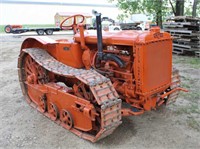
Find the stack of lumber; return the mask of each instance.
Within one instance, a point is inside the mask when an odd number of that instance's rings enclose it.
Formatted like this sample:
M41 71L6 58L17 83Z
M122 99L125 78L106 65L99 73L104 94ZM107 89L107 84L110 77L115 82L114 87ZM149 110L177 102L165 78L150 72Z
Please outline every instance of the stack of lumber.
M177 17L172 17L167 19L167 22L163 23L164 31L166 31L170 33L173 37L173 53L178 54L194 54L198 57L200 57L200 18L196 17L182 16L175 16Z

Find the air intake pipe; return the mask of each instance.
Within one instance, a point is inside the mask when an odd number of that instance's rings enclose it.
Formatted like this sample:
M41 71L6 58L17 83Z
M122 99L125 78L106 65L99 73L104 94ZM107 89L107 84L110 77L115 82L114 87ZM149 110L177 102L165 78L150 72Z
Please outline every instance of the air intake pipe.
M101 60L105 60L105 61L109 60L114 61L117 63L120 68L123 68L125 65L124 61L120 59L117 55L111 54L107 55L109 54L104 54L103 51L102 36L102 30L101 17L101 13L96 12L98 11L93 10L92 12L96 17L96 22L97 38L97 46L98 50L97 55L97 64L100 64Z

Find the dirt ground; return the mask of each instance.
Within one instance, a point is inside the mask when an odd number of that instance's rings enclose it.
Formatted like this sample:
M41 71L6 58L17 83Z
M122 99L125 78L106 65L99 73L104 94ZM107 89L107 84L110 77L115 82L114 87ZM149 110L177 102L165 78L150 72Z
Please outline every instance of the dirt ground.
M175 148L182 149L200 149L200 90L199 92L200 85L200 59L198 58L182 56L173 56L173 63L180 71L183 87L189 89L190 93L182 93L179 97L176 103L161 108L156 111L147 112L143 115L123 118L123 122L113 134L102 140L94 144L82 139L59 126L32 108L24 101L18 81L17 66L17 60L21 44L24 39L28 37L28 35L24 36L18 35L0 35L0 148L81 148L134 148L138 149L143 148L163 149L161 148L171 149ZM54 35L50 38L58 39L67 37L67 35Z

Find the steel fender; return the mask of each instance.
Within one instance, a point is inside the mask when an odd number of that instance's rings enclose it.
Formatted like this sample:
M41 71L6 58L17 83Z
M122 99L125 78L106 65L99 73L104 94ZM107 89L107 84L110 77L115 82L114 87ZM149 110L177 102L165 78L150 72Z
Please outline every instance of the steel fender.
M21 49L21 50L27 48L35 48L33 47L37 48L35 47L39 48L43 48L47 45L48 45L56 44L58 42L54 40L45 36L41 36L43 37L30 37L25 39L22 44Z

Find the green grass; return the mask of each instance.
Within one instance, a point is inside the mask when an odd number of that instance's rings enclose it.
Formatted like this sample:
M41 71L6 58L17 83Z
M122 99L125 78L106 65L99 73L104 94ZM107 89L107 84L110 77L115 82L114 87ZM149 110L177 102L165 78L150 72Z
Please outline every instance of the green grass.
M55 25L53 24L26 24L22 25L23 27L24 28L31 28L44 27L55 27ZM4 31L4 27L7 25L0 25L0 33L5 33Z
M189 127L198 131L200 131L200 124L196 121L194 117L189 117L191 118L187 119L187 124Z
M180 95L185 98L190 100L191 101L196 103L196 101L197 103L199 99L200 101L200 94L199 90L197 86L198 86L199 79L197 78L193 78L189 76L185 77L187 76L181 76L181 86L184 88L188 89L190 91L186 93L182 92L180 92Z
M186 88L190 91L186 93L182 92L180 93L180 97L181 96L195 103L197 103L200 98L200 93L196 91L195 93L195 91L191 91L190 89L191 87L190 86L186 86L182 85L182 87Z
M4 25L0 25L0 33L4 32L4 28L5 26Z
M187 83L182 83L182 87L189 89L190 89L191 85L190 85Z
M188 127L198 131L200 131L200 125L199 121L196 117L200 114L200 108L198 104L196 103L191 103L186 105L179 107L181 106L177 106L176 113L176 114L181 115L186 115L186 121L185 119L186 124ZM181 124L180 120L179 122L178 120L177 123Z
M193 104L189 104L185 106L179 107L181 108L177 109L176 113L179 114L190 114L188 115L193 114L195 113L196 114L200 114L200 109L198 105L199 104L191 103Z
M199 69L200 67L200 58L188 56L174 56L173 54L173 63L180 64L187 64L191 66L193 68Z
M186 99L187 99L192 102L197 104L198 102L199 99L200 101L200 94L199 90L196 86L198 81L200 80L196 78L191 78L190 76L184 77L186 76L180 76L182 77L181 80L182 81L181 84L182 87L187 89L190 91L186 93L182 92L180 92L180 95Z

